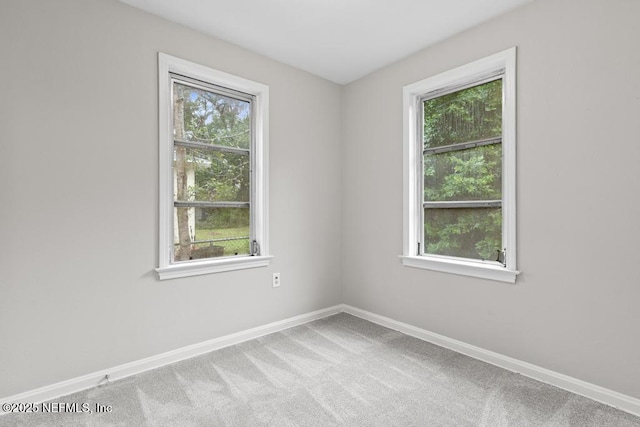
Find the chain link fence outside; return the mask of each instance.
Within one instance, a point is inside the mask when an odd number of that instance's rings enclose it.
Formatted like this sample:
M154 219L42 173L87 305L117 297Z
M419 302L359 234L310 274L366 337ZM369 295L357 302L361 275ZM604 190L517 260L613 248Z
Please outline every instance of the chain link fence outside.
M250 240L249 236L243 236L241 237L230 237L205 240L199 240L192 242L193 247L192 252L192 259L240 255L246 255L250 253Z

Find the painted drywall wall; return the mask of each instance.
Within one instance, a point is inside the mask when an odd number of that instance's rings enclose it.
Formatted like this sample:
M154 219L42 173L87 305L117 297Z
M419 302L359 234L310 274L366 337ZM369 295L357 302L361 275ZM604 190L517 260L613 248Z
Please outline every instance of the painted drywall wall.
M343 291L345 303L633 396L640 397L640 271L638 267L640 232L640 169L637 162L640 157L640 54L638 49L640 2L627 0L537 0L529 5L459 35L348 85L344 91L343 166ZM517 144L518 266L522 273L514 285L403 267L397 257L402 250L402 86L513 46L518 46L518 137Z
M341 86L184 28L112 0L3 0L0 4L0 79L3 83L0 121L0 398L207 340L340 303L340 268L324 268L341 264L340 192ZM157 281L158 159L157 55L160 51L270 85L270 219L271 253L276 256L270 267L165 281ZM281 272L282 287L271 288L272 272Z
M4 84L0 123L0 398L341 302L346 303L622 392L639 398L640 276L634 264L640 250L638 171L639 145L634 143L640 130L640 61L635 43L640 37L634 21L640 14L638 2L621 0L542 0L448 40L343 88L326 81L189 30L111 0L8 0L0 2L0 77ZM519 267L523 272L515 286L401 267L397 259L402 247L402 86L514 45L519 47L518 194ZM161 51L271 85L270 183L271 245L275 257L272 267L160 282L155 277L157 250L157 51ZM270 288L271 272L282 272L283 287Z

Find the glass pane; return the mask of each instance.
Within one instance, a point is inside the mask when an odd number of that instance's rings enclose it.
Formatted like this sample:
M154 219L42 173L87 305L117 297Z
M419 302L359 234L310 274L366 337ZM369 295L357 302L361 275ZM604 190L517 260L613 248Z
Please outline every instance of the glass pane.
M174 135L176 139L197 142L240 148L249 149L251 140L250 131L251 106L250 102L233 98L223 95L174 82L173 89L173 97Z
M200 201L237 201L248 202L250 198L250 168L248 155L228 153L205 149L198 149L176 146L174 158L174 200L189 201L193 200Z
M206 208L192 207L188 208L180 207L174 209L174 261L184 261L192 259L214 258L223 256L246 255L250 253L250 241L249 218L250 212L248 208Z
M502 79L497 80L424 101L424 148L429 148L501 136L502 130Z
M498 252L502 250L502 208L455 208L453 209L424 209L425 234L424 239L424 253L485 260L497 260Z
M502 181L502 144L493 144L464 150L424 156L424 201L432 201L499 200L503 197L501 191Z

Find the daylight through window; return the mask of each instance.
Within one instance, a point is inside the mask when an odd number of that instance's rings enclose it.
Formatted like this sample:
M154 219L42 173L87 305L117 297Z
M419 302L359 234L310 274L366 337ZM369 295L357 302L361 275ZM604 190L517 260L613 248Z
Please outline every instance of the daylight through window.
M510 282L514 282L516 277L515 176L515 117L515 47L494 55L437 75L404 87L404 142L405 146L404 181L404 244L402 263L407 266Z
M424 129L423 139L424 207L424 240L423 253L475 259L502 261L502 181L501 176L502 154L502 79L498 79L441 96L429 97L422 102Z
M172 78L174 154L173 168L174 180L174 261L180 261L257 253L257 245L252 245L251 224L251 186L250 171L252 139L252 97L246 95L186 81L177 75Z
M160 280L233 270L267 266L271 257L268 251L268 187L267 183L268 123L268 86L181 59L159 53L159 266L157 270Z

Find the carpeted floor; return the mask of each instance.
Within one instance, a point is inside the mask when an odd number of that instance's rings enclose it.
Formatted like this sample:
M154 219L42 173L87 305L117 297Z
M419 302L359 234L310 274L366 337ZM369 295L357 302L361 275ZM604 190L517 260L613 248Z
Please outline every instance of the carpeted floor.
M140 426L436 426L640 426L640 418L593 401L343 313L148 372L55 400L61 402L87 404L93 413L11 414L0 416L1 426L100 426L107 425ZM95 404L111 405L112 412L95 413Z

